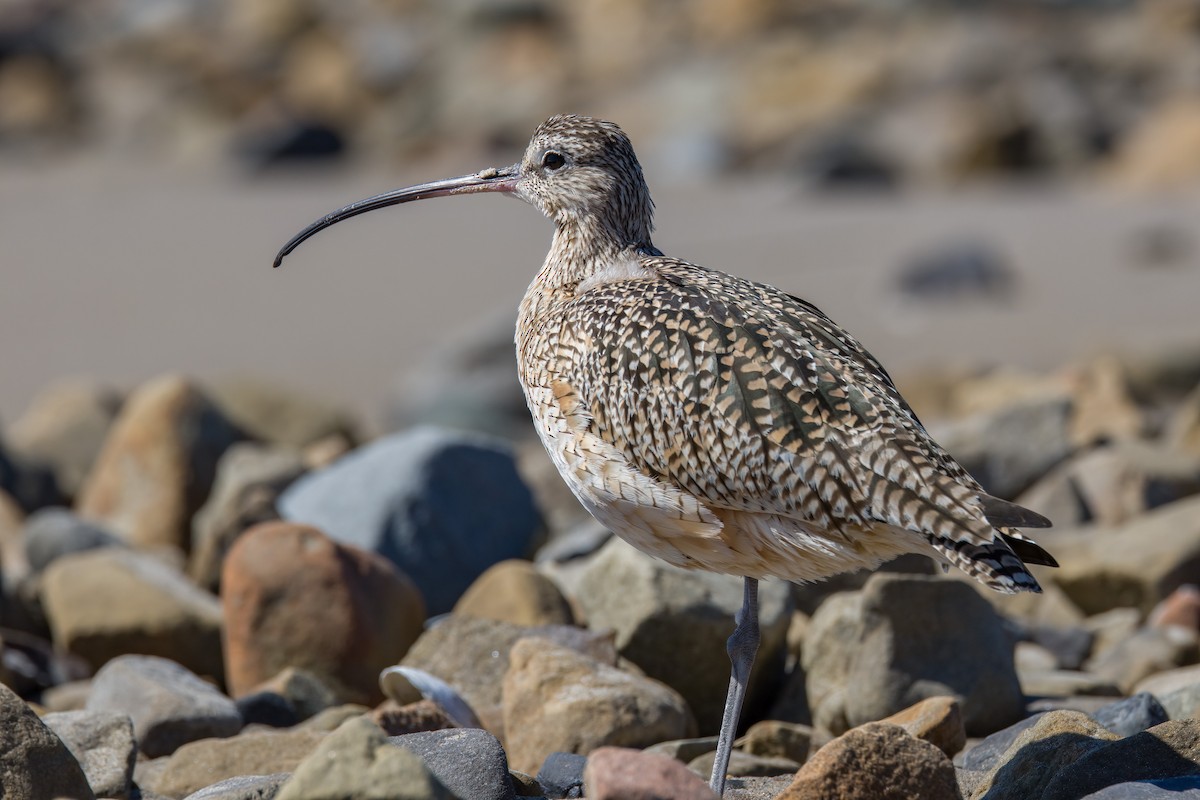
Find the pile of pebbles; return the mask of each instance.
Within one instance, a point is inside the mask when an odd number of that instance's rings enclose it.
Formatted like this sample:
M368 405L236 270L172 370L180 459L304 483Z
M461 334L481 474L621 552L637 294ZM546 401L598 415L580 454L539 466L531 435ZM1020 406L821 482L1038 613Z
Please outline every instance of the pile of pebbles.
M707 783L728 675L724 644L742 595L739 578L678 570L641 554L586 519L535 444L450 428L416 426L364 442L348 415L270 386L237 384L202 387L180 376L162 376L123 395L78 382L53 386L4 431L0 464L0 789L6 798L180 798L227 800L365 797L479 800L544 797L712 799ZM1200 465L1200 357L1133 365L1106 358L1043 375L927 376L904 388L939 439L993 491L1049 515L1057 525L1037 536L1063 567L1036 570L1045 594L1002 597L917 557L809 587L766 581L761 590L762 642L725 797L741 800L842 798L1172 800L1200 794Z

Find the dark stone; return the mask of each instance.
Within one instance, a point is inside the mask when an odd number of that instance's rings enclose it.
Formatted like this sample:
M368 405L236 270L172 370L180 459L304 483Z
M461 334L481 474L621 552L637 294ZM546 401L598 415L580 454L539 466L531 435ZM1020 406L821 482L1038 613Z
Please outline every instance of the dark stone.
M259 724L281 728L291 727L301 721L294 706L286 697L271 691L259 691L237 698L235 702L245 724Z
M62 504L65 500L50 469L11 452L7 452L0 446L0 489L10 495L27 514L42 508Z
M31 708L6 686L0 685L0 794L5 798L19 798L23 800L51 800L62 797L90 800L94 797L82 768L64 744L37 716Z
M506 755L499 741L486 730L477 729L451 729L407 734L388 738L390 743L408 750L419 756L429 771L458 797L474 800L512 800L516 795L509 773Z
M1200 720L1179 720L1165 723L1134 735L1093 748L1062 768L1046 786L1042 800L1073 800L1116 784L1140 781L1200 776Z
M954 760L957 765L968 771L984 773L989 772L993 769L1020 735L1035 724L1045 712L1032 715L1010 726L988 736Z
M1166 711L1154 696L1146 691L1104 706L1092 715L1099 724L1121 737L1126 737L1168 721L1169 717Z
M343 157L347 148L344 133L332 126L318 121L292 120L265 131L245 135L236 145L235 150L249 169L262 170L302 163L329 162Z
M547 798L557 799L564 798L581 798L583 794L583 775L587 760L586 756L571 753L555 752L547 756L536 778L546 793Z
M94 523L80 518L66 508L50 507L34 513L26 520L23 534L26 556L33 570L39 572L60 556L71 553L111 546L125 547L124 541L106 529Z
M901 268L898 281L900 290L907 296L924 300L955 301L971 298L1008 301L1015 292L1017 278L1010 264L992 245L973 241L945 243L912 259Z
M469 585L487 568L502 560L527 556L541 528L541 519L530 491L518 474L512 454L501 442L483 436L432 428L420 428L382 438L357 450L327 468L301 478L281 495L279 506L285 518L317 527L333 538L386 556L412 577L422 591L430 615L448 612Z
M1081 627L1067 627L1035 626L1029 632L1029 638L1054 654L1058 662L1058 668L1068 670L1080 670L1091 653L1095 634Z
M1186 777L1146 781L1127 782L1112 785L1080 798L1080 800L1200 800L1200 776L1184 776Z

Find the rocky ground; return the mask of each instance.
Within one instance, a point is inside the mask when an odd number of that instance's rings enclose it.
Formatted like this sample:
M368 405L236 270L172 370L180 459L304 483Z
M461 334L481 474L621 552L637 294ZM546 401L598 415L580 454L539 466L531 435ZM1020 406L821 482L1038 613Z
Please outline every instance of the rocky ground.
M7 427L0 456L0 641L0 785L6 798L515 798L704 798L729 668L723 646L741 597L738 579L677 570L642 555L591 523L561 484L538 445L521 434L511 442L451 427L416 427L362 442L350 416L279 390L200 386L180 376L162 376L121 395L85 383L59 384ZM1109 357L1038 375L929 376L909 389L933 431L994 492L1048 514L1057 526L1037 536L1063 566L1037 571L1046 593L1005 598L911 556L874 575L850 575L809 587L767 581L761 590L763 641L733 762L729 798L988 798L1183 798L1200 791L1200 357L1133 364ZM519 397L503 385L478 394L466 418L527 432ZM451 374L485 376L494 368L463 353Z

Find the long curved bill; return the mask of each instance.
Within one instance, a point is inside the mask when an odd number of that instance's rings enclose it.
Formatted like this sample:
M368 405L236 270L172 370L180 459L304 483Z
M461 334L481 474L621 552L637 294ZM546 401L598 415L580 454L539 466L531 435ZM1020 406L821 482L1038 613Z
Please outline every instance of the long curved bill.
M391 191L353 203L328 214L309 225L289 240L276 255L273 266L279 268L283 259L302 243L322 230L346 219L374 210L411 201L446 196L487 192L513 193L519 179L519 163L503 168L493 168L474 174L436 181Z

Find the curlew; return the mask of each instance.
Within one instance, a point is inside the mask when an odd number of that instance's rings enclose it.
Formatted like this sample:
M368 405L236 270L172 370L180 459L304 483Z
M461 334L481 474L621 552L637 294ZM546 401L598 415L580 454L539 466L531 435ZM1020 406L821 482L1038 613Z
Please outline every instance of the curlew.
M308 226L282 248L274 266L316 232L357 214L418 199L484 192L511 194L540 209L556 225L549 253L521 302L515 336L520 380L540 439L574 495L596 519L638 549L676 565L743 577L744 601L728 644L732 673L710 786L721 795L746 686L758 645L758 580L814 581L845 571L869 568L907 552L931 555L1001 592L1041 591L1023 562L1056 566L1052 557L1016 529L1050 525L1042 516L987 494L971 476L929 436L880 363L844 330L810 303L772 287L667 256L651 242L653 204L630 140L616 124L581 116L557 115L538 126L520 162L511 166L392 191L343 207Z

